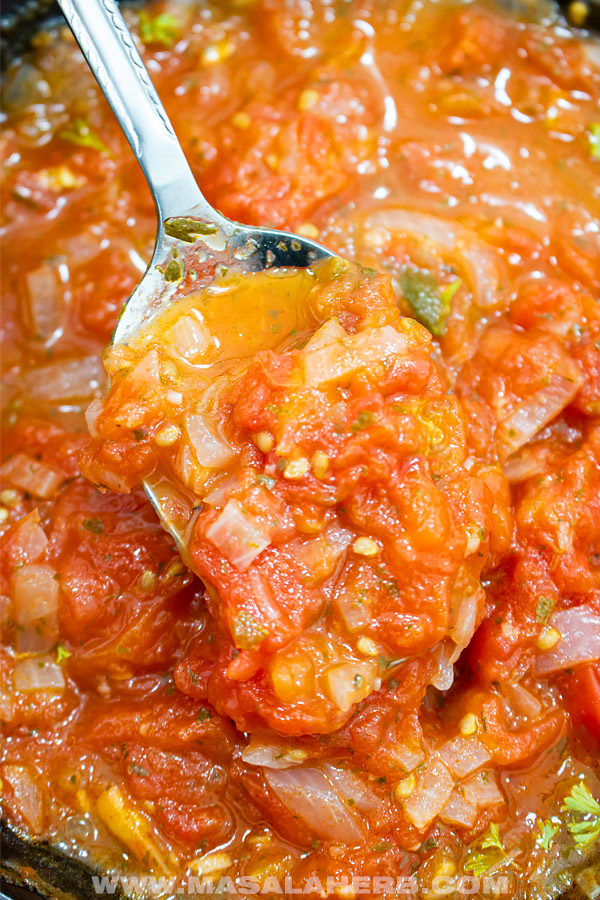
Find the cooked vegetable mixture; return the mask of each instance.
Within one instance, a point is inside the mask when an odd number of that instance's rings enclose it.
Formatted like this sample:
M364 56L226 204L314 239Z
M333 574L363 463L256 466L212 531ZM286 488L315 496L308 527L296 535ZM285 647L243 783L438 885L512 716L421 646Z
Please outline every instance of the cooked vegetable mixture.
M233 219L287 229L321 241L341 255L307 269L202 278L202 238L197 241L199 277L131 343L107 346L120 309L149 263L156 225L150 194L119 129L66 28L40 32L30 55L10 67L3 86L3 416L0 505L2 604L3 819L10 828L85 862L133 897L203 894L326 897L472 896L551 900L573 885L578 897L600 897L600 44L585 32L574 32L550 5L356 0L190 2L167 0L125 13L202 189L213 204ZM181 543L163 531L143 488L159 495Z

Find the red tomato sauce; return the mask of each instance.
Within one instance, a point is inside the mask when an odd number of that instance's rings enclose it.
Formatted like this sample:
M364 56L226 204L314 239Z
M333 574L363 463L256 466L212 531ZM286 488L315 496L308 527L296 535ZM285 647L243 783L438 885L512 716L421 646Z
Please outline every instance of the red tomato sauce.
M58 29L38 35L31 53L8 71L4 84L2 318L3 415L0 505L2 605L1 692L3 817L12 827L87 858L103 872L221 879L246 877L273 897L286 878L308 896L322 896L326 879L364 878L363 896L392 896L402 878L416 877L423 897L438 877L506 875L509 898L555 897L575 879L591 878L600 836L600 198L600 53L597 40L536 9L520 18L492 4L307 3L271 0L198 6L172 1L125 13L198 180L210 201L232 219L296 231L321 241L352 263L334 261L305 272L270 273L191 290L132 344L105 348L121 306L145 270L156 230L151 198L135 162L68 32ZM162 492L187 548L183 560L143 492L144 483ZM357 887L331 887L330 895L357 896Z

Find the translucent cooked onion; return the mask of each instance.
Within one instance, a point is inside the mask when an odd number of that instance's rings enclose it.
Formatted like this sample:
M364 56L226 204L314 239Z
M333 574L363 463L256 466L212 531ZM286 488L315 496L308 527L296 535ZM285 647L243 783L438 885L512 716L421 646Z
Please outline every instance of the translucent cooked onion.
M13 577L13 587L16 609L16 619L21 625L56 613L58 602L58 583L55 578L55 572L53 568L47 565L30 564L17 569Z
M455 674L453 660L456 654L456 646L453 641L445 640L434 649L432 654L437 663L437 667L431 676L430 683L439 690L444 691L449 690L453 683Z
M94 355L80 359L61 360L49 365L29 370L22 375L22 386L25 393L32 398L42 402L89 398L105 383L105 372L100 358Z
M306 753L300 751L289 743L268 732L256 732L251 735L249 744L242 753L242 758L247 764L270 769L285 769L301 765L306 758Z
M391 233L398 232L408 235L425 236L446 250L450 251L454 249L460 227L448 220L427 214L400 208L391 208L379 211L369 218L369 225L382 227Z
M335 318L331 318L324 323L311 337L304 348L306 352L310 353L336 342L347 338L348 334Z
M440 820L447 825L467 828L471 828L475 825L479 812L478 807L474 804L467 802L462 791L462 787L457 784L448 802L442 810L439 816Z
M373 691L376 674L374 663L358 662L339 663L329 667L325 673L325 681L329 695L333 703L341 710L346 712L355 704L361 701Z
M219 516L209 527L206 532L206 538L240 571L245 571L250 565L271 543L270 539L261 531L255 518L246 512L238 501L230 499Z
M177 355L190 363L204 354L213 342L210 333L202 323L190 316L185 315L180 317L170 331L170 340Z
M519 684L502 684L502 692L507 699L512 709L519 715L525 716L530 719L535 719L539 717L543 708L542 704L535 695Z
M42 690L51 691L63 691L65 686L64 676L61 667L49 656L43 657L34 657L19 661L14 668L12 678L15 690L21 692L33 692Z
M98 398L91 401L85 412L85 419L87 427L91 437L96 438L100 436L97 428L97 421L103 409L103 403L101 399Z
M47 341L61 328L63 321L63 302L59 275L55 267L45 264L26 275L25 279L27 283L29 315L31 323L32 336L39 340Z
M298 818L314 833L326 840L354 845L364 843L366 835L360 819L352 813L351 808L321 770L316 768L301 768L297 769L273 770L265 770L265 780L293 816Z
M472 593L463 597L459 604L455 622L452 627L451 632L452 639L457 646L456 650L451 659L454 662L472 639L476 626L479 601L484 599L483 592L475 591Z
M495 772L491 771L484 771L473 774L462 782L461 786L466 801L481 810L504 802L504 796L497 784Z
M539 447L527 447L525 446L517 453L506 460L503 466L504 473L509 483L514 484L518 483L536 475L542 474L545 470L547 463Z
M449 801L454 787L454 780L449 770L442 760L436 757L432 757L415 772L417 784L414 792L404 801L404 809L407 817L417 829L424 830L439 814Z
M585 380L574 364L565 375L553 374L550 383L526 401L521 406L499 425L497 435L500 450L505 458L517 450L532 439L534 435L559 414L574 398Z
M342 379L351 373L363 369L369 369L378 363L384 363L392 357L405 355L407 351L407 337L390 325L379 327L367 328L355 335L348 335L342 339L336 338L313 349L308 344L301 356L305 382L309 385L319 385Z
M561 635L560 641L551 649L537 652L534 662L533 670L535 675L544 675L587 663L600 661L600 617L587 606L581 606L555 613L551 620L551 624Z
M499 259L494 250L481 240L471 231L446 219L428 214L399 208L394 208L380 211L369 218L368 225L383 228L392 234L396 233L428 239L444 253L453 255L467 276L473 295L474 305L484 308L497 306L499 302L501 276Z
M356 634L366 627L370 622L372 617L370 611L366 605L354 592L343 589L340 594L335 597L333 604L338 614L342 619L345 627L350 634Z
M199 414L186 416L185 425L187 435L193 447L198 464L206 468L222 468L232 461L234 453L230 445L217 435L211 424L205 417Z
M481 768L492 759L488 751L475 736L469 737L460 735L444 743L439 750L439 756L448 767L454 776L458 778L463 778Z
M45 533L39 524L39 514L36 510L31 513L18 522L16 529L16 533L13 539L13 547L16 554L21 562L31 562L37 559L41 554L48 543L48 539Z
M58 618L55 611L37 619L33 619L17 629L16 638L16 649L18 654L38 654L49 653L56 645L59 633L58 624Z
M15 804L18 810L34 833L40 833L43 823L43 816L42 795L39 787L30 768L25 766L5 765L2 771L3 777L12 790Z
M25 453L17 453L6 461L0 468L0 476L14 486L43 499L49 499L54 496L60 484L65 480L64 476Z
M351 801L352 807L362 812L382 807L382 799L374 793L360 777L347 769L325 761L322 766L324 772L333 785L346 801Z

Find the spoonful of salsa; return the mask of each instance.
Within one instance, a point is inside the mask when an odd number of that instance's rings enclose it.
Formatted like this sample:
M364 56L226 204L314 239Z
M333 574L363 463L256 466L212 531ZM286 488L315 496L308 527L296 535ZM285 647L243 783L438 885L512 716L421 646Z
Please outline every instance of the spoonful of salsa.
M451 392L428 329L401 313L390 277L342 260L310 240L281 232L235 224L212 209L200 192L124 22L112 0L60 0L66 16L150 183L159 220L156 249L147 273L126 304L104 359L111 382L105 399L93 401L86 414L92 440L81 461L84 472L99 488L127 492L142 483L187 564L204 580L211 611L230 640L217 647L224 679L240 686L232 693L230 715L246 730L260 709L261 721L286 733L326 733L342 726L357 704L416 657L429 683L448 688L454 663L483 616L485 597L478 578L498 537L497 499L504 487L497 468L467 462L466 418L459 400ZM192 690L202 679L202 659L189 668Z

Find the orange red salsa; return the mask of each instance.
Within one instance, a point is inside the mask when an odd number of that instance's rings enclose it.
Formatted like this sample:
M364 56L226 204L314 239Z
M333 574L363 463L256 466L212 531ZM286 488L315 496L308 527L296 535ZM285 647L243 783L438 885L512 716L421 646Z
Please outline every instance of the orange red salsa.
M111 872L249 877L269 892L268 878L365 877L372 896L394 895L389 880L416 875L424 897L436 876L505 874L512 898L550 898L592 869L600 835L600 430L600 253L599 46L591 36L571 31L547 9L518 17L491 4L285 3L280 0L194 6L171 0L126 14L195 172L210 201L232 218L300 231L355 262L225 281L190 292L131 346L116 345L103 357L111 387L104 400L101 351L151 252L155 223L148 190L72 39L60 29L38 35L33 53L9 71L4 84L3 181L3 413L1 495L3 817L12 826ZM162 493L188 547L183 562L144 494L143 483Z

